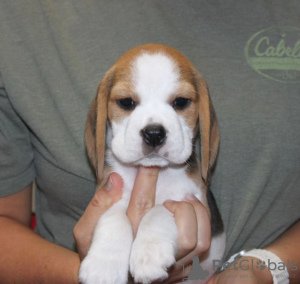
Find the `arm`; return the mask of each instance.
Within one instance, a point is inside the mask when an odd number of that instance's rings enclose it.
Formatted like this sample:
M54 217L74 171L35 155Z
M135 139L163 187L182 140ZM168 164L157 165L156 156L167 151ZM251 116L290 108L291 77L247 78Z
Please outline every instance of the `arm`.
M88 250L91 240L93 231L96 224L101 215L115 202L122 196L122 179L116 174L111 175L109 190L101 190L97 192L81 218L78 222L74 229L74 236L76 241L79 254L73 252L45 240L36 234L29 228L31 213L31 196L32 184L18 193L4 198L0 198L0 231L5 233L0 234L0 272L1 276L0 283L77 283L78 273L80 261L85 255ZM186 234L189 230L184 229L190 222L194 226L197 221L196 215L203 209L199 201L187 201L189 202L173 203L165 206L174 213L181 232L179 238L179 258L183 259L190 253L199 254L206 248L200 240L197 240L197 230L192 234ZM158 172L154 170L143 169L140 173L136 183L136 190L130 205L128 209L128 213L136 229L141 218L154 204L156 179ZM182 278L180 264L172 273L172 278ZM137 190L143 188L145 190Z
M2 232L0 235L0 272L1 276L0 283L77 283L77 275L80 263L79 258L77 254L45 240L37 235L29 228L31 213L31 198L32 184L21 191L8 197L0 198L0 231Z
M289 272L290 278L289 280L291 284L300 282L300 274L299 270L300 266L300 253L299 255L300 247L300 221L298 221L282 235L276 240L264 249L268 250L274 253L287 265L287 261L289 260L290 266ZM232 270L224 271L214 277L209 282L209 284L228 283L269 283L273 283L272 277L270 271L267 269L261 270L257 269L251 270ZM252 257L243 257L239 259L239 262L245 260L251 261ZM296 263L292 268L291 263ZM253 259L256 261L259 259ZM236 267L240 267L237 264Z
M298 220L292 227L288 229L285 233L272 243L268 246L265 249L270 251L274 253L287 265L288 260L289 263L296 262L296 270L292 269L291 264L289 269L290 281L291 284L300 282L300 225L300 220Z

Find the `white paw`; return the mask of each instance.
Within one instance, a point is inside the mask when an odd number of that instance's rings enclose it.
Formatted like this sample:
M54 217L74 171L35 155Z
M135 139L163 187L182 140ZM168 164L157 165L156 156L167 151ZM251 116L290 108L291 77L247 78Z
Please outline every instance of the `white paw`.
M126 284L128 280L129 260L130 253L133 240L132 227L124 209L124 204L119 202L113 205L100 219L95 229L92 243L89 252L81 264L79 272L79 279L82 284Z
M175 253L174 244L171 243L153 236L149 236L145 238L139 238L137 237L133 244L131 252L130 261L130 271L135 281L136 282L145 284L150 283L156 280L165 280L168 276L167 269L175 263Z
M80 268L79 275L79 279L80 283L85 284L126 284L128 280L128 263L122 263L118 257L114 257L105 255L99 256L92 255L88 255L83 261Z

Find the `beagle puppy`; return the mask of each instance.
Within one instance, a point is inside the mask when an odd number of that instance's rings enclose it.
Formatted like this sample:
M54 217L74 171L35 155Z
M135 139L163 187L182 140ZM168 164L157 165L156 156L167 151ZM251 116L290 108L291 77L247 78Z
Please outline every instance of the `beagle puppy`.
M109 209L100 219L96 227L90 249L80 267L79 280L84 284L112 283L120 284L128 282L128 271L133 277L135 282L144 283L166 279L168 275L167 269L175 263L177 247L177 229L173 214L161 204L168 199L179 201L183 200L187 194L194 194L206 207L211 215L212 240L210 250L200 258L200 266L209 272L210 277L213 273L213 260L221 260L225 249L225 236L222 220L213 196L207 185L217 155L219 142L219 133L214 109L210 99L205 81L187 58L173 48L158 44L148 44L134 48L123 55L110 69L99 84L97 95L92 104L88 116L86 127L86 143L88 155L97 175L97 189L102 188L109 174L114 171L121 175L124 186L122 198ZM161 167L157 183L155 206L142 218L135 240L126 211L139 165L147 167L156 166ZM200 148L201 162L196 153Z

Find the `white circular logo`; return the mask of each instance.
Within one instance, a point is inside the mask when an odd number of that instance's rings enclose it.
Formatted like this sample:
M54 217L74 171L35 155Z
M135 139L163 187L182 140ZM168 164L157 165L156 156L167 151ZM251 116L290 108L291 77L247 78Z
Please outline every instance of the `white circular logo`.
M253 35L248 41L245 48L245 55L248 63L256 72L265 77L279 82L290 83L300 83L300 29L292 27L283 27L281 28L270 28L262 30Z

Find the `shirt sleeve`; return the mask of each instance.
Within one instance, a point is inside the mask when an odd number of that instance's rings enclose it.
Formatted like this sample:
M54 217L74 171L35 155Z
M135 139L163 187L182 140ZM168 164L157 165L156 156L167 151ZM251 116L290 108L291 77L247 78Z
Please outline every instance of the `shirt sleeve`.
M18 192L30 184L35 179L35 170L33 161L34 155L30 139L30 131L22 119L16 112L11 104L3 83L0 75L0 197L4 197Z

